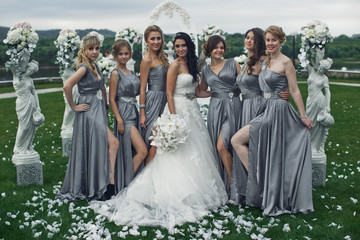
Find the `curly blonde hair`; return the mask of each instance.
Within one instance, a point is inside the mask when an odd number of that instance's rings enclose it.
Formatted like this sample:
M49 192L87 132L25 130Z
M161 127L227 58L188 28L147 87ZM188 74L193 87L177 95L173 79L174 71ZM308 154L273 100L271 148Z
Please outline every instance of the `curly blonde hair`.
M264 32L264 39L267 33L271 33L274 36L279 39L280 44L283 44L286 40L286 35L281 27L273 25L270 25ZM267 67L270 63L270 54L267 49L266 52L266 57Z
M100 46L100 42L99 38L93 35L86 35L82 40L79 51L78 52L78 62L76 66L78 68L80 64L85 63L91 71L93 75L94 75L97 80L98 77L98 73L96 69L95 63L89 59L86 55L86 50L90 48L90 47L99 46Z
M161 62L164 67L168 67L169 65L169 63L164 51L164 45L165 45L163 32L159 26L155 25L151 25L147 27L144 32L144 38L146 42L151 32L159 32L161 36L162 40L162 44L159 50L158 49L157 55L159 58ZM146 53L148 51L148 47L147 45L144 52Z

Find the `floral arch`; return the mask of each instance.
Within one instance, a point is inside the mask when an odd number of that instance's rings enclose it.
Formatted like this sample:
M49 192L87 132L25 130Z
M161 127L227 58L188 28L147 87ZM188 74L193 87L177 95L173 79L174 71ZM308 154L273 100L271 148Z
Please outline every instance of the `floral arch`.
M195 25L191 21L190 15L187 12L181 5L175 2L168 0L170 1L164 1L154 8L150 15L150 25L154 24L158 25L162 28L165 33L166 29L163 28L162 20L166 20L166 22L163 22L164 24L169 22L168 19L173 19L179 28L174 32L171 33L175 33L181 31L188 33L191 37L194 42L197 50L198 43ZM144 49L145 40L143 38L143 51Z

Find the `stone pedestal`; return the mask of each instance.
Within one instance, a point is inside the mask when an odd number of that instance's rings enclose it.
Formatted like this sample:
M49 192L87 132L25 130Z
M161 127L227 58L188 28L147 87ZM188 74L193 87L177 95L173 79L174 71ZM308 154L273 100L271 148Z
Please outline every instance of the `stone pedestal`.
M312 182L313 186L325 186L326 182L326 156L324 153L312 152Z
M26 154L14 154L12 158L12 162L16 165L17 183L19 185L23 185L36 184L43 185L43 179L42 162L40 162L40 157L38 153L34 151Z

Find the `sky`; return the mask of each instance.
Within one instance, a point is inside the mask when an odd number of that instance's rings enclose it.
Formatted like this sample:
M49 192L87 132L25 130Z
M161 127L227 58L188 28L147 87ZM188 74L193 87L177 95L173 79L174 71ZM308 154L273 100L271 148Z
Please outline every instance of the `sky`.
M177 0L173 2L180 4L189 15L192 29L198 33L208 24L214 24L229 33L245 33L249 28L258 27L265 29L270 25L277 25L282 27L286 34L290 35L302 32L300 28L313 20L319 20L328 24L332 36L360 34L360 0L251 0ZM92 28L97 29L107 29L115 31L131 26L143 32L146 27L151 24L150 15L155 7L165 2L160 0L86 0L0 0L0 26L10 27L19 22L26 21L30 23L35 30L61 29L65 28L78 29ZM171 19L162 12L158 21L153 22L161 27L165 33L174 33L178 31L186 31L187 27L182 26L180 15L176 11Z

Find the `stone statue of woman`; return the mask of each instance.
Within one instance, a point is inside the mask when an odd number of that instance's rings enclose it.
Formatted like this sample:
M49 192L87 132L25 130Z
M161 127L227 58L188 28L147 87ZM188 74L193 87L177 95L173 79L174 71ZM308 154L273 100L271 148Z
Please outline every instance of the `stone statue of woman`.
M325 142L327 138L329 127L334 124L334 119L330 113L330 97L331 97L328 78L325 74L330 68L333 62L330 58L324 59L325 49L323 48L315 48L310 50L310 64L307 65L307 69L309 74L308 80L308 95L306 105L306 115L312 120L313 128L310 132L311 137L312 153L313 166L315 167L326 168L326 155L324 149ZM325 182L313 185L325 185ZM325 169L319 171L325 173Z
M29 76L38 71L38 64L35 60L30 61L30 52L26 49L25 49L19 53L19 66L20 72L15 70L16 66L12 67L13 77L13 85L17 97L16 102L16 111L18 119L18 126L14 150L14 154L12 158L12 162L17 165L20 164L28 164L40 162L39 154L34 150L32 144L37 128L43 124L45 119L44 115L41 112L38 96L35 90L33 79Z

